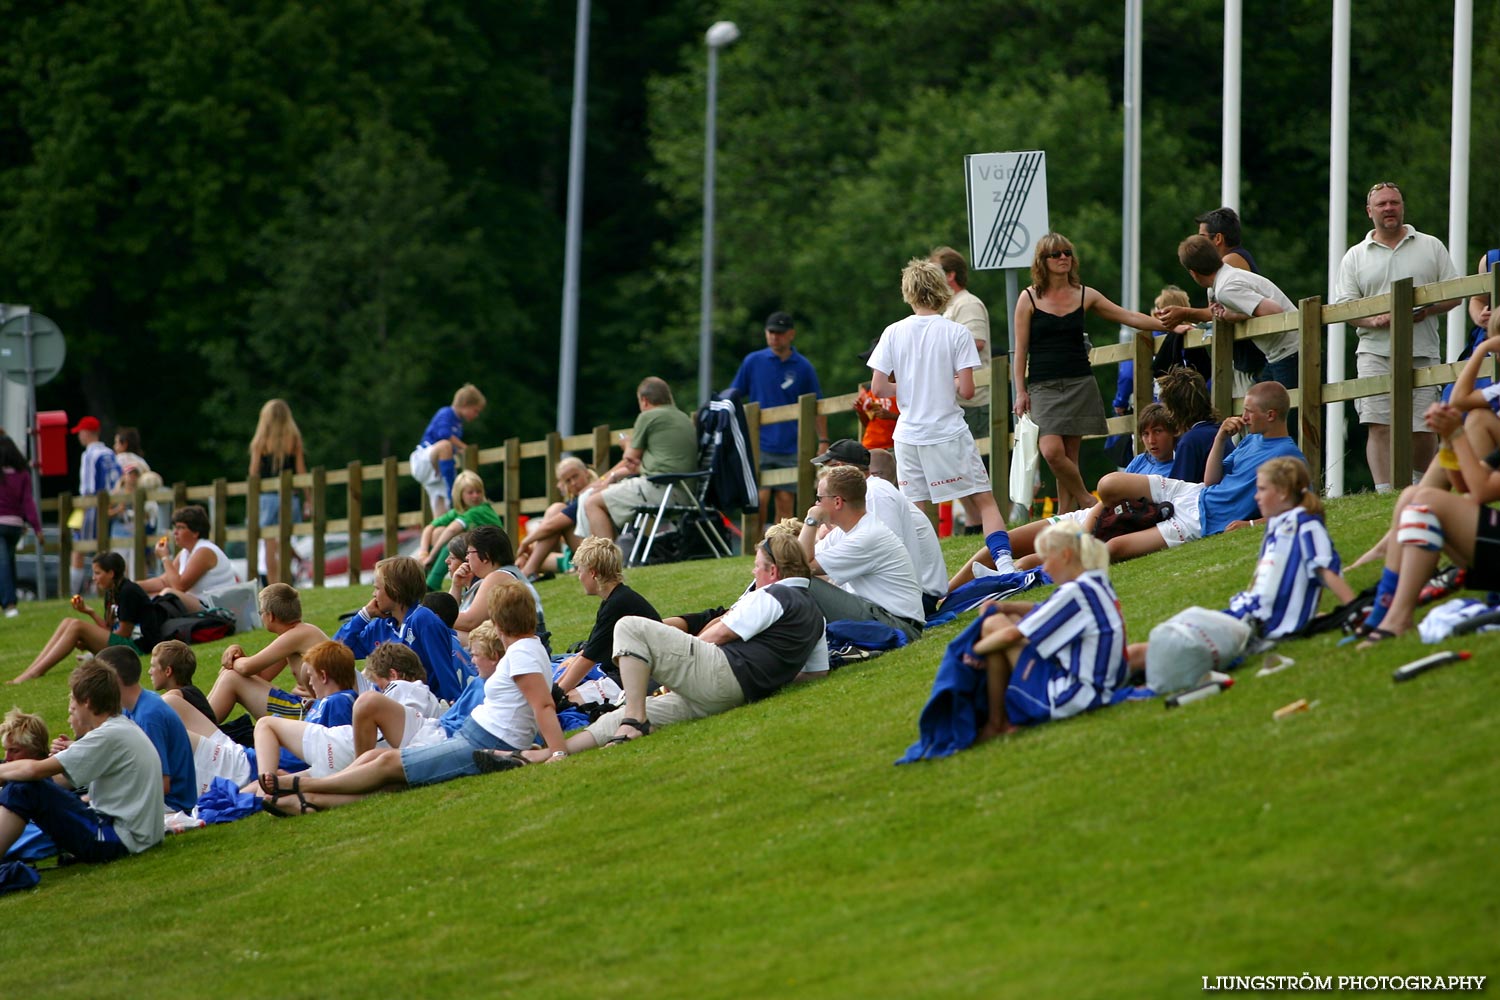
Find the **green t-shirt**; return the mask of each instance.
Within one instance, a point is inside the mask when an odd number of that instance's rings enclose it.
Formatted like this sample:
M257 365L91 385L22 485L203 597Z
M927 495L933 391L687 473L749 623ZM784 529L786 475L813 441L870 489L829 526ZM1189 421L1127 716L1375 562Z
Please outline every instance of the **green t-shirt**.
M433 527L445 527L456 519L461 521L466 529L471 529L480 525L491 525L503 528L503 522L500 516L488 502L483 502L461 513L451 509L443 514L435 517L431 523Z
M631 433L630 447L642 450L642 474L649 475L694 472L698 471L698 443L691 417L674 406L659 406L643 411L636 421Z

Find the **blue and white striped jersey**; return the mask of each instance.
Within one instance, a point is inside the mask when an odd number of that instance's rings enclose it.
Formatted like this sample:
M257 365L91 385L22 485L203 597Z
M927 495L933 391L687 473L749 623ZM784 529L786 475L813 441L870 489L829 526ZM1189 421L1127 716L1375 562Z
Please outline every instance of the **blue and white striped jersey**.
M1237 618L1259 620L1266 638L1277 638L1299 631L1316 613L1323 585L1318 572L1323 569L1340 572L1341 563L1323 522L1299 505L1268 520L1260 555L1250 587L1232 598L1227 613Z
M1066 718L1106 703L1115 688L1124 684L1126 676L1126 632L1119 603L1106 574L1094 570L1058 587L1053 595L1026 615L1016 627L1028 638L1038 657L1052 665L1054 675L1048 686L1053 719Z

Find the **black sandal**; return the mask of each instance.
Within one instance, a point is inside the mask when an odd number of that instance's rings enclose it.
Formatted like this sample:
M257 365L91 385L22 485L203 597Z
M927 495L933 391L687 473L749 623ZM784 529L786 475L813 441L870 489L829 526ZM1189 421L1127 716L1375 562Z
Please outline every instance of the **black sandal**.
M631 718L621 719L620 726L630 726L637 730L637 735L633 736L617 735L605 742L605 746L621 745L631 742L652 732L652 727L649 720L642 721Z
M481 773L486 774L507 771L525 766L531 763L523 755L521 751L488 750L480 749L474 751L472 757L475 765Z
M293 777L290 789L282 788L275 780L276 776L271 775L274 791L268 791L268 797L262 800L262 808L269 814L275 817L282 818L319 812L318 808L307 801L300 788L300 777ZM277 804L277 799L287 795L295 795L297 802L297 810L285 809ZM262 775L262 788L265 789L264 778L269 776Z

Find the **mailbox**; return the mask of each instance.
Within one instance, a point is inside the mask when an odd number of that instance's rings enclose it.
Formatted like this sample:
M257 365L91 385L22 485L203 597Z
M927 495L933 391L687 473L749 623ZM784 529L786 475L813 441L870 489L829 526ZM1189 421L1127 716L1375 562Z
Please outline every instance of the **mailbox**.
M66 475L68 471L67 451L69 423L66 411L42 411L37 413L36 439L37 443L35 459L39 474L45 476Z

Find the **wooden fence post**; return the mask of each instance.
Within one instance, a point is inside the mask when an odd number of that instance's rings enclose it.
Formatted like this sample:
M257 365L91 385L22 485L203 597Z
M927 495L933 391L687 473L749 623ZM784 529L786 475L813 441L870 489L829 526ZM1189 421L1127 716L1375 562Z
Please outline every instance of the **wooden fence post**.
M292 489L293 470L284 468L281 473L278 486L279 504L277 548L279 555L281 582L292 582L292 531L294 523L294 508L292 504Z
M818 401L814 393L805 393L798 398L797 443L797 513L802 513L814 505L815 500L817 468L810 461L819 454L816 416ZM767 516L775 516L773 507Z
M184 482L179 481L173 484L172 488L173 496L173 506L174 510L184 507L188 504L188 485Z
M612 467L611 452L610 427L606 424L596 425L593 431L592 460L592 467L596 474L602 477Z
M146 490L138 486L131 498L132 521L131 542L131 555L127 566L136 580L145 576L147 540Z
M1212 383L1210 390L1210 400L1212 407L1225 419L1233 414L1234 383L1233 348L1234 326L1221 320L1215 320L1212 327L1211 361Z
M261 480L258 474L253 474L247 477L246 510L246 560L247 574L252 580L258 578L260 570L259 557L261 530L259 518L259 501L262 490Z
M1142 454L1145 450L1143 441L1138 431L1140 415L1146 407L1152 403L1154 398L1154 380L1152 368L1156 346L1154 336L1148 332L1136 331L1133 340L1134 351L1132 385L1132 407L1136 420L1136 428L1131 433L1135 454Z
M326 472L323 466L317 466L312 471L313 480L312 491L312 508L309 512L312 523L312 574L313 586L324 587L325 577L327 503L327 491Z
M212 484L213 496L212 507L213 511L212 526L213 542L222 550L227 544L227 522L228 488L227 479L221 477L214 480Z
M760 457L760 443L761 407L756 401L744 402L744 413L746 420L751 465L754 472L758 489L761 472ZM762 539L765 526L762 521L760 510L758 506L754 513L742 513L740 519L743 551L748 551Z
M545 478L546 486L546 501L549 505L563 499L557 483L555 471L562 457L562 435L554 430L546 435L546 458L547 466ZM514 541L518 546L523 539L514 537Z
M1009 473L1011 457L1011 434L1010 430L1011 406L1009 357L1003 352L992 352L990 367L989 450L992 491L1004 519L1008 521L1012 500L1009 493Z
M1300 393L1299 414L1300 427L1299 444L1308 463L1312 487L1316 493L1322 494L1324 465L1324 408L1322 402L1323 368L1321 311L1322 301L1320 296L1303 298L1299 304L1299 355L1298 380Z
M504 518L506 531L512 539L520 537L521 497L521 442L519 437L511 437L505 441L503 498L505 507Z
M393 456L387 456L382 462L382 501L383 557L388 558L396 555L399 543L398 459Z
M72 497L71 493L63 492L58 495L59 583L59 596L65 596L72 585L68 577L71 565L72 543L72 531L68 525L73 509ZM45 572L38 583L45 590Z
M362 495L363 489L362 466L359 461L351 461L348 466L347 500L348 514L348 549L349 555L348 570L350 586L358 586L360 582L362 557L362 538L363 526Z
M96 534L96 552L103 553L111 550L111 536L109 511L110 501L109 492L101 491L94 496L93 501L97 529Z
M1413 435L1411 431L1413 416L1413 329L1412 314L1414 307L1413 284L1411 277L1393 282L1390 329L1390 469L1392 490L1399 492L1411 483L1413 467Z

